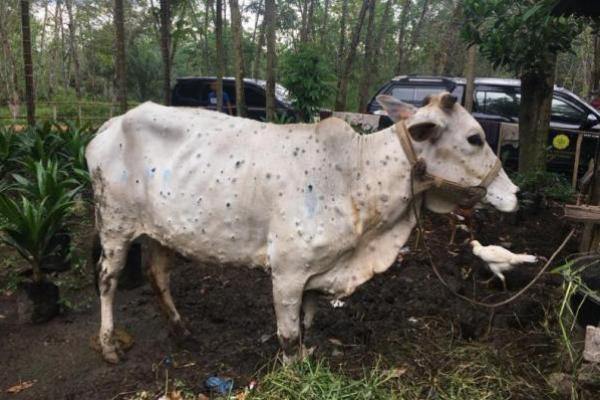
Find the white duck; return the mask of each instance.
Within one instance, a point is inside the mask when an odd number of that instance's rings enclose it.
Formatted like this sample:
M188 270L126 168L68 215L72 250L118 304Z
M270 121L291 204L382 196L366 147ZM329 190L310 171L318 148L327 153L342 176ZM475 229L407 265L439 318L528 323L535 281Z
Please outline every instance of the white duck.
M476 240L470 242L473 249L473 254L483 260L488 266L495 276L501 280L505 291L506 289L506 281L503 272L508 271L517 265L524 263L534 263L538 261L538 257L533 255L525 254L516 254L500 246L494 245L484 246ZM493 277L485 283L489 283Z

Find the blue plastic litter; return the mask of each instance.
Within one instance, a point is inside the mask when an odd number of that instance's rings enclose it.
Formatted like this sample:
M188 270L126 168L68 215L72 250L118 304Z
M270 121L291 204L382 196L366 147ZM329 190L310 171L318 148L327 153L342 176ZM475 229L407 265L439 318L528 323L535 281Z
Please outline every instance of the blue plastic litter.
M209 391L214 392L220 394L228 394L232 392L233 386L233 379L227 378L223 378L216 376L208 377L204 383L205 388Z

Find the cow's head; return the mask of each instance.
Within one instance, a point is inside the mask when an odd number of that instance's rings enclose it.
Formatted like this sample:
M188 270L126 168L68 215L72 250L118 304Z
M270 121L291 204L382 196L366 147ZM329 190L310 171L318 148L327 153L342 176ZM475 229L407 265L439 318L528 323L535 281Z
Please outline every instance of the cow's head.
M447 92L427 98L420 109L389 96L378 96L377 100L395 123L403 120L412 140L414 148L419 156L425 160L429 174L466 186L477 186L493 167L498 159L487 143L481 125ZM487 193L483 201L491 204L499 210L505 212L515 211L517 207L517 189L502 168L487 188ZM453 210L457 204L442 190L433 188L426 192L426 205L431 211L445 213Z

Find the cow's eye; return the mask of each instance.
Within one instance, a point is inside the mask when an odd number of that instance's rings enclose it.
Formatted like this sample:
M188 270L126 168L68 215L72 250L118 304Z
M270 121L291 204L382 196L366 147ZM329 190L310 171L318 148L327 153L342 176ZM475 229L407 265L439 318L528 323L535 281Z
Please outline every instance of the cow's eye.
M483 141L480 135L478 134L476 134L469 136L468 139L467 139L470 144L476 146L483 146Z

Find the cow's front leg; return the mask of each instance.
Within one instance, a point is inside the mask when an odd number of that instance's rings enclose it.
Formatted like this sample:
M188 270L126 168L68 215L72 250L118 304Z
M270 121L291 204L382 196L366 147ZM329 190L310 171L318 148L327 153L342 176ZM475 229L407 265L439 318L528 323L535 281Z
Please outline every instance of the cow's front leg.
M302 299L304 284L295 280L290 277L285 277L288 279L273 279L273 299L277 322L277 333L280 344L283 351L283 360L286 365L302 357L302 351L303 347L301 342L300 327L300 313L302 305Z
M103 357L107 362L114 363L119 362L119 357L113 335L114 331L113 310L113 303L115 291L117 286L119 273L123 269L129 245L129 241L116 240L102 240L103 252L100 261L99 286L101 309L101 325L99 335L99 341L101 348Z

